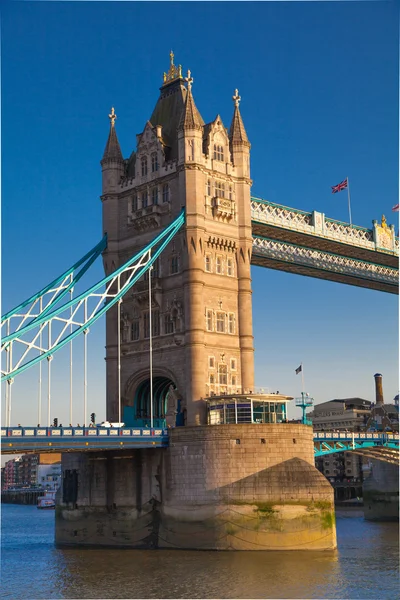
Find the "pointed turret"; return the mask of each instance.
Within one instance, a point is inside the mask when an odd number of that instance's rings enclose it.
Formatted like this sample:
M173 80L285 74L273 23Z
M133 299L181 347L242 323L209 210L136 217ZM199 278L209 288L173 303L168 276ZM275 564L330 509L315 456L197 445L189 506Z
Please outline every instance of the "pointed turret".
M238 94L238 90L236 88L235 94L232 98L234 102L234 112L233 117L230 128L229 134L229 138L231 146L242 145L250 147L250 144L247 135L240 112L239 107L239 103L241 99Z
M123 163L123 158L115 128L115 121L117 117L113 107L109 116L110 120L110 130L106 145L101 163L103 165L104 162L111 161L122 161Z
M238 176L249 178L250 176L249 154L251 145L250 145L240 112L239 107L239 103L241 99L236 88L233 98L234 104L234 112L229 133L229 142L232 159L232 161L236 169Z
M117 117L113 107L111 110L111 114L108 115L110 120L110 130L103 156L101 162L103 177L103 195L107 193L116 191L116 187L120 182L124 174L124 161L116 133L115 128L115 121Z
M188 70L187 78L184 79L187 81L187 94L184 108L182 112L178 128L178 130L185 130L196 129L201 130L204 125L204 122L195 104L192 93L191 88L193 81L190 70Z
M190 70L188 70L185 80L187 83L187 92L184 106L182 110L178 127L179 152L178 163L182 164L190 162L201 162L203 158L202 148L203 142L203 132L204 122L196 106L193 98L191 89L193 81Z

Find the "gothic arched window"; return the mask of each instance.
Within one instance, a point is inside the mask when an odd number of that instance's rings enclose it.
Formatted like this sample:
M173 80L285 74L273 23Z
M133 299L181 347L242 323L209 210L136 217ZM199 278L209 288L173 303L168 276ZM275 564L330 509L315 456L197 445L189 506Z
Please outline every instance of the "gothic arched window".
M151 156L151 166L152 172L157 172L158 170L159 165L158 164L158 160L157 153L153 153Z
M154 205L158 205L158 187L154 187L152 190L152 204Z
M165 203L169 202L169 185L167 184L166 183L163 187L163 203Z
M142 156L141 161L141 172L142 176L148 175L147 174L147 158L146 156Z
M148 205L148 194L147 190L142 193L142 208L146 208Z

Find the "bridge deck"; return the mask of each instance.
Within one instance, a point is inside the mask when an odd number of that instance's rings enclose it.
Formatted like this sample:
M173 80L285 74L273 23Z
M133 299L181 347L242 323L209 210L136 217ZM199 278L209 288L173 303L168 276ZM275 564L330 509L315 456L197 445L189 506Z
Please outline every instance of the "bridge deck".
M168 445L168 430L164 429L138 428L72 427L59 428L31 427L13 427L1 429L1 453L10 454L34 452L39 453L102 450L139 448L160 448Z
M5 454L13 454L33 452L38 453L82 451L140 448L158 448L168 446L168 429L121 427L123 428L89 427L39 427L11 427L1 429L1 452ZM314 432L314 447L315 457L330 453L355 450L374 447L399 449L399 433L354 433L341 432L324 433Z

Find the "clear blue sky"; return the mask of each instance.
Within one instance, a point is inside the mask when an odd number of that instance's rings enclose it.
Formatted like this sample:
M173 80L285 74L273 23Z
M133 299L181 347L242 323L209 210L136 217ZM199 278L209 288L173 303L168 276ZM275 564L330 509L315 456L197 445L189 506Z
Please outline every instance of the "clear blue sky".
M101 159L108 133L110 106L116 106L118 137L125 157L135 148L135 135L141 132L154 107L172 47L185 72L190 67L194 79L193 92L197 106L207 123L219 113L228 127L233 109L231 97L236 86L242 98L241 110L250 141L253 193L268 200L308 211L320 210L333 219L348 220L346 192L331 195L331 186L350 176L353 222L368 227L384 213L391 224L398 216L390 210L398 201L398 10L395 2L201 3L9 2L2 6L2 185L3 312L35 292L90 249L101 238ZM300 393L301 380L293 371L303 361L307 389L319 403L336 397L359 396L374 400L373 373L382 372L386 402L398 392L398 313L396 296L254 267L253 272L253 297L256 358L256 384L293 395ZM105 416L104 323L92 329L90 341L89 411ZM37 371L22 375L13 385L13 422L36 423ZM67 422L68 374L54 359L54 380L58 377L58 388L53 390L54 415ZM77 372L76 397L80 403L82 388ZM102 277L102 264L98 265L91 280ZM75 409L76 420L82 422L82 410Z

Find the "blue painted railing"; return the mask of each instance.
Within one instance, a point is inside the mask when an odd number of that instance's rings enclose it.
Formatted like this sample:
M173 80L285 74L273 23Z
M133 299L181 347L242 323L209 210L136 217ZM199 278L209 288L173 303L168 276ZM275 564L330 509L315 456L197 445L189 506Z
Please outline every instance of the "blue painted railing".
M383 447L395 449L399 450L399 433L376 433L328 432L314 432L314 455L317 457L339 452L357 450L370 447Z
M89 450L97 449L102 450L111 449L159 447L165 447L168 443L168 430L159 428L105 427L96 426L92 427L15 427L1 428L1 451L8 454L29 451L42 452L46 451L59 452L71 450Z

